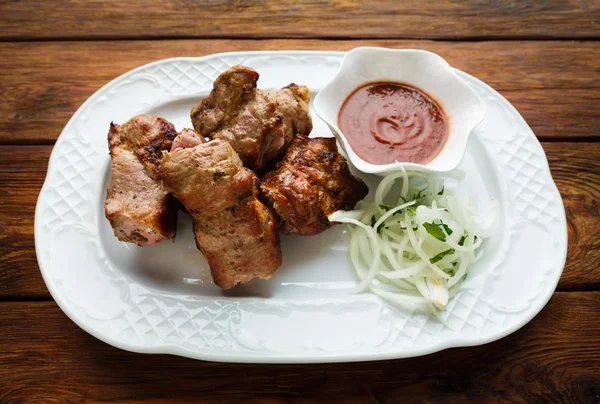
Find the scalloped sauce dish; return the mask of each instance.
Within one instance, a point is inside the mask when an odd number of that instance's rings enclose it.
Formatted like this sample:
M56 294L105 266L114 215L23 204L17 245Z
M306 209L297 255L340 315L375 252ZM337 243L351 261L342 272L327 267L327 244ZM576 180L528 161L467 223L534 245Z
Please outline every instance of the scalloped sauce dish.
M470 134L486 115L486 105L445 60L436 54L423 50L362 47L351 50L346 54L336 75L316 96L314 102L315 112L328 126L355 167L362 172L384 176L392 172L398 171L400 166L413 171L448 172L458 167L464 156ZM391 103L382 100L374 101L378 96L369 96L373 106L353 102L355 98L360 98L377 84L389 86L385 96ZM419 124L434 123L432 119L420 119L428 116L440 118L434 127L441 123L440 109L445 119L447 133L440 127L419 130ZM349 107L355 112L349 124L343 110ZM355 120L362 120L360 130L356 130ZM344 119L339 121L340 113Z

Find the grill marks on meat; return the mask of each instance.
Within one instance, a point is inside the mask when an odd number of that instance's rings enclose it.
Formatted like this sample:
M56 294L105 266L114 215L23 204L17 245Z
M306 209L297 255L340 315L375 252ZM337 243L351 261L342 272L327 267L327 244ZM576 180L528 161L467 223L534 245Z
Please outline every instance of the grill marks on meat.
M277 101L257 89L258 73L252 69L238 65L222 73L215 81L212 92L196 106L191 110L191 117L194 127L199 133L212 139L220 139L228 141L240 156L245 166L258 172L268 163L277 157L283 155L293 136L293 127L290 131L291 121L279 110ZM297 95L290 89L291 94L282 94L283 100ZM301 94L307 88L298 90L298 98L303 99Z
M122 125L111 123L108 138L111 161L111 176L107 189L105 204L105 214L110 223L117 238L122 241L135 243L140 246L154 244L166 238L174 238L176 223L176 205L174 199L160 187L158 166L163 150L170 148L176 133L173 125L161 118L148 115L138 115Z
M160 180L158 169L162 156L162 150L169 150L174 139L177 135L175 128L171 123L159 117L148 115L138 115L121 125L119 132L123 142L131 146L133 150L147 170L147 172L154 180Z
M346 161L338 152L335 138L316 138L310 139L306 136L296 135L283 160L279 162L276 169L268 173L263 177L260 189L263 197L279 216L279 230L286 234L315 235L334 225L326 218L338 209L349 210L369 192L364 182L351 174Z
M270 277L281 264L281 250L273 216L269 209L257 199L258 181L250 169L244 168L241 160L233 148L228 142L217 139L207 143L199 144L191 148L180 148L164 154L160 169L163 180L163 186L181 201L193 218L196 243L208 261L214 281L220 288L228 289L238 284L247 282L255 277L266 279Z

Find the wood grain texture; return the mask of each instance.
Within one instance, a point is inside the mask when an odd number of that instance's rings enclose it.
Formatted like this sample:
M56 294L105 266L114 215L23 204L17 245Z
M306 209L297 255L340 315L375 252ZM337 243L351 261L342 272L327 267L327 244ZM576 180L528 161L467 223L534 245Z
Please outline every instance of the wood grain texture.
M45 298L49 295L40 275L34 250L33 231L34 210L38 194L44 179L51 146L0 146L0 200L0 226L3 230L0 241L0 299ZM549 160L552 173L564 201L568 221L569 239L567 263L559 284L559 290L580 290L600 288L600 278L598 274L600 267L600 222L600 143L553 143L543 143Z
M569 0L529 0L525 1L505 0L485 1L473 0L461 1L445 0L431 1L409 0L405 1L387 0L380 1L338 0L284 0L276 1L254 0L221 1L207 0L170 0L158 2L148 0L123 2L115 1L48 0L44 1L5 1L0 3L0 39L112 38L232 38L325 38L361 37L366 38L433 38L437 39L510 38L599 38L600 5L594 0L579 1Z
M226 364L197 361L165 355L141 355L118 350L88 335L68 319L53 302L22 303L0 303L0 346L4 347L0 360L0 403L30 402L85 402L158 403L170 399L177 402L239 402L243 400L272 403L329 401L362 402L530 402L597 403L600 398L600 334L596 331L600 319L600 292L557 292L538 316L516 333L501 340L483 346L451 349L419 358L348 364L270 365Z
M600 143L578 143L572 144L554 143L550 144L546 143L542 145L546 152L553 178L560 192L565 207L569 237L568 244L567 262L560 282L562 290L577 289L600 289ZM579 281L583 273L587 273L589 281L584 283Z
M48 298L49 294L39 271L35 250L33 225L34 221L35 207L39 193L44 180L50 154L52 148L47 146L28 146L19 148L9 147L0 147L0 230L0 287L0 299L41 298Z
M600 139L600 65L600 42L545 42L528 41L504 42L375 41L266 40L256 41L205 40L201 41L180 40L174 41L123 41L24 43L0 43L0 144L52 144L58 136L72 115L87 98L109 81L136 67L159 59L182 56L199 56L228 51L294 49L346 51L355 47L368 45L398 48L422 48L438 53L455 66L483 80L505 95L522 114L540 139Z

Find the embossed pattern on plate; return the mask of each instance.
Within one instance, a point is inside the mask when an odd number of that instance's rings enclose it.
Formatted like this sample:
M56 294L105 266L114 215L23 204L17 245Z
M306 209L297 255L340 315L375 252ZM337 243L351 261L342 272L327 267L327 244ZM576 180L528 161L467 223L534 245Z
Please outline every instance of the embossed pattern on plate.
M416 356L451 347L481 344L501 338L524 325L542 309L554 291L565 263L567 242L566 221L562 201L550 175L546 157L537 139L518 112L499 94L479 80L459 71L459 75L487 104L488 114L471 138L461 168L468 174L463 185L465 193L497 198L500 208L500 232L484 242L482 259L476 263L462 289L442 314L442 324L415 306L394 306L369 294L353 295L346 292L355 282L346 249L346 235L342 226L337 226L316 237L282 237L284 265L270 281L254 281L225 294L210 283L205 261L195 249L189 219L180 213L177 241L142 249L116 241L102 213L109 162L106 134L110 121L123 122L138 112L156 113L174 122L178 129L189 125L189 108L210 90L211 83L222 70L242 62L260 71L260 88L278 88L292 81L308 85L315 94L336 72L344 54L335 52L290 52L219 53L208 57L167 59L137 68L106 85L81 106L64 129L52 153L48 173L36 207L35 236L37 258L47 287L62 310L85 331L110 344L130 351L174 354L206 360L245 362L322 362L367 360ZM311 136L332 136L324 124L313 114L316 126ZM370 187L377 180L365 175Z

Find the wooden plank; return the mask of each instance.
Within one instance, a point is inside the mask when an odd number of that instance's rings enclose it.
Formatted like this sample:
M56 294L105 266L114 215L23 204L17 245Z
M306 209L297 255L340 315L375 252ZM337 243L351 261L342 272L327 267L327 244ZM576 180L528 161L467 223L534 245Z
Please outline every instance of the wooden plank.
M204 401L216 402L265 401L274 403L291 401L308 402L322 401L365 402L565 402L596 403L600 398L600 292L557 292L544 310L526 326L506 338L483 346L451 349L419 358L345 364L274 365L228 364L197 361L166 355L142 355L119 350L97 340L84 332L68 319L53 302L21 303L0 303L0 343L4 354L0 356L0 402L92 401L131 403L163 402L168 399L181 403Z
M50 297L38 267L34 241L34 221L35 207L39 193L44 180L50 154L52 148L48 146L37 147L29 146L16 148L3 146L0 150L0 204L0 276L0 299L41 298L46 298Z
M472 42L466 43L427 41L325 41L289 40L233 41L224 40L202 41L176 41L61 42L39 43L0 43L0 144L52 144L76 109L101 86L133 68L163 58L183 56L201 56L213 53L246 50L306 49L346 51L358 46L380 46L398 48L421 48L438 53L455 66L483 80L507 96L520 111L538 136L544 140L556 138L600 139L600 124L596 118L600 113L600 42L537 42L533 41L501 42Z
M38 193L44 179L51 146L1 146L0 154L0 226L3 230L0 237L0 299L49 298L48 293L40 275L34 250L33 229L34 211ZM553 176L562 195L567 215L569 235L567 263L558 287L562 290L600 289L600 279L597 275L600 264L600 208L600 143L543 143L548 156Z
M485 2L472 0L458 2L449 0L427 1L414 0L402 1L389 0L377 1L336 0L332 1L306 0L284 0L273 2L256 0L234 1L185 1L169 0L161 2L146 0L132 2L108 1L20 1L0 2L0 38L6 40L20 39L93 38L254 38L420 38L443 39L508 38L599 38L600 7L597 1L542 0Z
M504 97L518 110L525 119L540 141L574 140L579 141L600 141L600 121L596 117L600 117L600 89L547 89L535 90L510 90L501 92Z
M568 245L567 262L561 278L559 288L563 290L576 289L600 289L600 278L598 274L600 270L600 207L600 143L577 143L573 144L559 143L544 143L543 146L547 155L553 178L561 194L565 208L569 236ZM584 278L589 280L585 282L580 282Z

